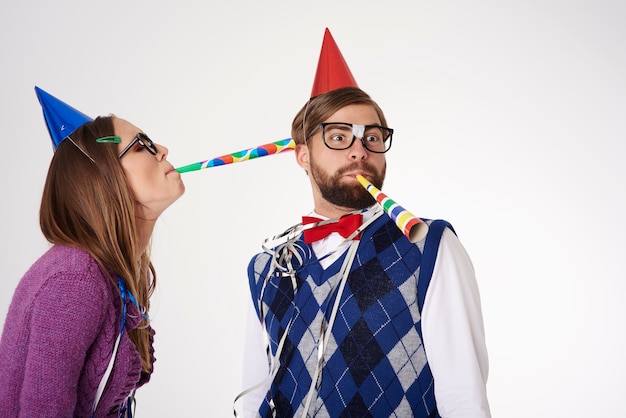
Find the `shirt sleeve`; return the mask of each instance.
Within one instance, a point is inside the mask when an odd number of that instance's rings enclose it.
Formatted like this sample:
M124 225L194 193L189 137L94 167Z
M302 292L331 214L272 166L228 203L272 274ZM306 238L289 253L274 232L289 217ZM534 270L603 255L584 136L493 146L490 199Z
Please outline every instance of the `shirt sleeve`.
M30 322L30 328L22 389L20 394L21 416L53 417L73 416L76 405L79 381L87 353L100 330L104 315L102 301L107 297L103 286L94 285L93 280L87 280L71 275L58 275L49 279L38 293L32 304Z
M247 310L247 318L244 351L242 386L242 392L236 406L237 416L245 418L258 416L258 410L270 386L268 359L265 351L263 331L258 317L251 300Z
M439 414L444 418L483 418L491 416L486 391L486 385L488 373L488 360L479 291L472 263L464 248L454 233L446 228L441 239L436 262L422 312L422 328L425 350L435 383L435 395Z

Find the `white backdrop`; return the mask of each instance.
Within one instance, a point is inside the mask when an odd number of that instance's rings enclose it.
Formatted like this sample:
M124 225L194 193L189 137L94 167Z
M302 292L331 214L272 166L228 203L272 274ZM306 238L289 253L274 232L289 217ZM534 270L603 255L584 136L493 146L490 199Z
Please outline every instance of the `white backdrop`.
M488 389L495 418L625 416L626 368L624 243L626 172L624 167L626 96L626 3L620 0L542 1L377 1L255 2L148 1L8 0L0 4L0 122L3 154L2 213L0 220L0 317L4 319L14 287L27 269L48 247L37 226L40 196L52 149L33 87L38 86L92 116L114 113L133 122L170 150L169 159L176 167L288 137L292 118L309 96L325 26L329 27L360 86L380 102L395 133L384 191L413 214L450 220L474 261L482 296L491 367ZM156 334L157 368L150 384L138 392L138 416L231 416L232 400L239 390L245 311L248 300L246 265L263 240L295 223L313 205L306 178L290 153L183 175L188 193L164 214L155 231L154 258L160 279L152 313Z

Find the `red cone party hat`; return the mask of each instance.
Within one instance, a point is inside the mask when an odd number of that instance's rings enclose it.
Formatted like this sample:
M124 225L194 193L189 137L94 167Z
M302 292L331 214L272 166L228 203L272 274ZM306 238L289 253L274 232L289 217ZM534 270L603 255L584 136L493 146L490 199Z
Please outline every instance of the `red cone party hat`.
M356 82L329 30L326 27L314 82L310 98L340 88L349 86L358 87Z

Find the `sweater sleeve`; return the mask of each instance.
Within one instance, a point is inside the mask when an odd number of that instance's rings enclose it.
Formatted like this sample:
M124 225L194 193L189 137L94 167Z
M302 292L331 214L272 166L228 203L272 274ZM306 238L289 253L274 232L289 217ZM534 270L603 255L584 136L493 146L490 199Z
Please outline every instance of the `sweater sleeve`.
M31 312L29 321L30 333L28 341L23 383L20 394L20 416L54 417L72 416L77 400L78 383L85 363L85 358L101 327L105 314L105 302L108 298L104 283L86 277L69 274L57 274L46 281L32 301Z
M486 391L486 384L488 372L488 360L479 292L474 270L470 258L454 233L446 228L442 237L435 266L422 313L422 327L425 350L435 383L435 395L439 414L445 418L488 418L490 414Z

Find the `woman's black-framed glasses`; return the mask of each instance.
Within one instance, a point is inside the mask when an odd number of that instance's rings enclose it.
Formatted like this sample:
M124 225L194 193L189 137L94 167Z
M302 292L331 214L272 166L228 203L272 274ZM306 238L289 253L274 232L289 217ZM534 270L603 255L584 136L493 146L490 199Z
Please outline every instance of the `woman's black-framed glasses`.
M122 150L118 156L118 159L121 159L138 141L141 146L147 149L150 154L155 155L158 153L158 149L151 139L143 132L139 132L129 144Z
M320 128L322 131L322 138L325 145L329 148L335 150L344 150L350 148L353 144L356 138L360 139L364 147L369 151L375 153L385 153L390 149L392 141L393 129L377 125L360 125L342 122L325 122L320 124L309 134L308 139Z

